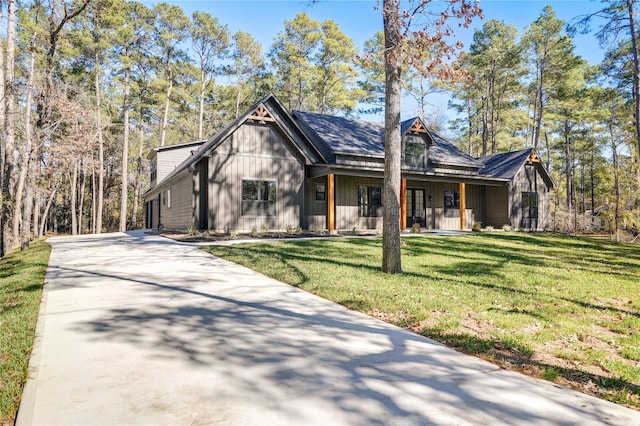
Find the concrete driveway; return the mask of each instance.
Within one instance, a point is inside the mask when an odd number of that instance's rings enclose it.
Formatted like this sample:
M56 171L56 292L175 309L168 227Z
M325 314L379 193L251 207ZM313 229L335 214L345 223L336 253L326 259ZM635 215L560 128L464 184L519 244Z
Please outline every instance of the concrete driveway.
M456 352L437 343L340 306L205 253L195 247L138 232L49 239L53 249L48 269L31 369L17 421L17 425L124 425L128 424L171 425L396 425L601 424L640 425L640 413L548 383L499 369L495 365Z

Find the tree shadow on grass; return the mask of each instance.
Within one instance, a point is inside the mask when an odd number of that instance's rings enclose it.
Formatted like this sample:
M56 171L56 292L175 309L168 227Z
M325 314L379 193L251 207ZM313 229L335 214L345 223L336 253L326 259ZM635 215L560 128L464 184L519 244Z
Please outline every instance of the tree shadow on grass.
M602 398L624 403L636 408L640 408L640 385L615 377L598 375L581 370L554 365L533 360L531 350L513 344L513 342L497 338L485 338L464 333L457 333L445 332L438 328L424 328L418 332L423 336L435 339L461 352L487 359L509 368L539 377L546 371L554 369L556 373L564 382L562 384L585 393Z

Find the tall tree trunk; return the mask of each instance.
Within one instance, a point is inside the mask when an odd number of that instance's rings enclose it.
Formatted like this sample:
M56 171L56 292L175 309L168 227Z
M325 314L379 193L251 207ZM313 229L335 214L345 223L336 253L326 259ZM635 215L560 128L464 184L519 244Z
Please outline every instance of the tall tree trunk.
M15 64L16 32L16 0L7 0L7 32L5 66L5 94L4 94L6 105L5 110L6 114L5 119L5 141L7 156L5 163L5 176L7 189L7 194L14 194L13 205L13 221L10 240L12 249L18 246L18 238L20 235L20 223L22 220L22 207L18 201L18 195L16 189L16 180L15 175L17 166L14 154L16 143L16 85L14 72ZM22 187L20 193L20 201L22 201Z
M2 192L4 216L6 220L3 235L6 247L10 250L17 246L17 240L20 234L21 210L21 205L16 202L16 184L15 171L16 167L15 146L15 78L14 74L15 56L16 16L16 0L7 0L7 20L6 49L4 81L5 122L4 120L5 132L4 139L5 153ZM12 227L9 229L10 222Z
M130 99L130 70L128 66L125 70L124 87L123 111L124 121L124 126L122 148L121 196L120 211L120 217L119 228L120 232L125 232L127 227L127 212L128 190L128 157L129 135L129 117Z
M78 230L78 234L83 234L83 219L84 201L86 185L86 175L87 177L86 168L86 164L83 163L82 169L79 170L80 174L79 179L81 179L81 185L79 193L79 198L78 209L77 216L78 214L77 224Z
M482 157L487 156L488 149L489 131L489 102L488 95L486 94L483 102L482 123Z
M239 75L240 77L240 71L239 67L236 67L236 74L237 78L236 85L236 89L235 110L235 118L237 119L239 115L240 104L241 98L242 89L242 85Z
M163 146L165 145L166 137L166 132L168 124L168 119L170 104L170 99L172 91L173 85L173 73L169 64L168 78L169 77L168 85L166 93L164 110L162 124L160 145Z
M201 69L200 76L200 82L199 105L199 109L198 132L198 140L203 140L203 131L204 109L204 100L206 84L206 73Z
M95 165L92 160L91 175L91 193L92 197L91 198L91 228L90 226L91 233L96 233L96 205L97 201L96 186L96 182Z
M542 123L544 103L543 99L544 93L544 68L541 64L538 73L538 78L536 84L536 101L534 105L534 121L533 144L534 149L538 149L539 140Z
M42 215L42 219L39 230L38 234L38 238L42 238L44 234L47 223L47 218L58 188L60 184L60 178L55 183L49 196Z
M40 238L39 232L40 220L40 189L34 185L29 185L33 192L33 201L32 205L33 213L32 215L33 219L33 223L32 234L38 238Z
M385 80L386 86L385 109L385 160L384 183L383 234L383 249L382 270L387 273L402 273L401 262L400 214L401 156L401 137L400 114L401 92L401 63L400 0L383 0L383 15L385 42Z
M590 186L591 208L591 222L593 226L595 223L595 189L594 166L594 148L593 145L591 150L590 173Z
M35 178L36 168L35 164L37 157L38 145L33 143L32 124L32 110L34 83L36 51L35 46L36 38L34 34L31 45L31 54L27 87L27 93L25 115L25 146L18 185L20 187L26 185L23 206L23 226L21 232L21 247L23 250L29 247L31 236L31 218L33 210ZM34 229L36 229L37 224L34 219ZM21 188L17 193L21 193Z
M615 200L615 204L613 230L612 238L616 241L620 240L618 232L619 230L620 206L620 194L619 171L619 163L618 158L617 145L612 124L609 122L609 128L610 140L612 152L612 157L614 169Z
M133 202L132 211L131 223L132 229L137 229L137 217L139 205L139 201L141 196L142 188L143 162L144 129L142 119L139 128L139 141L138 152L136 160L136 176L135 181Z
M73 171L71 177L71 183L70 187L71 193L70 201L71 217L71 231L72 235L78 235L77 222L76 208L77 198L77 187L78 171L78 167L77 160L74 160Z
M572 191L573 193L572 184L572 163L570 142L569 129L568 123L565 119L564 126L564 136L565 142L564 146L565 164L566 193L566 207L568 212L571 212L572 206Z
M496 96L495 79L496 68L495 61L493 61L491 67L490 77L489 82L489 88L488 97L487 101L489 106L490 112L489 119L490 127L489 131L491 142L491 155L494 155L496 153L496 149L497 141L496 142L497 126L496 119L495 119L497 107L495 99Z
M9 207L8 203L10 199L7 191L5 191L5 163L7 155L4 134L0 133L0 235L0 257L4 256L8 250L6 246L5 234L9 231L8 225ZM5 98L4 54L4 49L0 48L0 124L5 124L5 103L1 101ZM2 20L3 2L0 0L0 23Z
M638 154L638 158L640 158L640 55L638 43L638 36L636 32L635 14L634 7L635 0L626 0L629 19L629 30L632 46L634 65L634 115Z
M98 177L97 200L95 213L94 232L97 233L102 233L102 224L104 188L104 144L102 128L101 99L100 80L101 70L97 51L95 55L96 73L95 80L96 102L97 138L98 136Z

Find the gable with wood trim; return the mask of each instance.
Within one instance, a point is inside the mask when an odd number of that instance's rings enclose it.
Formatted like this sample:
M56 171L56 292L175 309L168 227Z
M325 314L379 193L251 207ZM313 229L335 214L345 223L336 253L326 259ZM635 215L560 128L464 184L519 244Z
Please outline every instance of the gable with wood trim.
M144 194L147 226L156 228L248 231L255 229L283 230L292 227L329 230L382 229L384 154L384 126L380 124L298 111L288 112L273 95L268 95L220 132L207 141L198 142L185 158L175 164L173 171L157 182ZM508 224L515 228L540 230L549 227L548 193L554 184L532 149L477 159L468 156L437 134L428 130L419 118L402 122L402 156L401 219L404 230L417 223L422 229L470 229L475 222L498 227ZM150 161L158 163L170 153L185 152L177 149L160 148L151 152Z

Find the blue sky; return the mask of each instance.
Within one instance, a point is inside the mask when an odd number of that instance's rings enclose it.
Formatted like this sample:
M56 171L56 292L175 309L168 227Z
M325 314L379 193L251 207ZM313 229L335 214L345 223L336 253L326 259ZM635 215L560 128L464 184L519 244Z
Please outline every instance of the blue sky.
M298 12L305 12L316 20L332 19L340 26L341 30L353 39L357 46L361 48L365 40L382 28L381 10L375 10L376 0L321 0L312 5L308 0L208 0L186 1L167 1L182 7L186 14L190 14L195 10L205 11L218 18L220 22L227 25L232 33L241 30L249 33L262 44L264 53L268 51L276 34L282 30L285 19L293 19ZM548 1L528 0L481 0L480 5L484 12L484 20L476 19L470 29L461 29L456 36L464 42L466 49L470 45L474 30L481 27L487 19L496 19L516 26L520 33L540 15L544 6L551 5L559 18L568 22L576 17L602 8L602 2L579 0ZM594 65L602 60L603 52L593 34L575 36L576 53ZM434 107L447 115L447 97L440 96L433 99ZM415 115L415 106L408 101L403 103L403 119ZM377 121L383 118L365 117ZM149 6L156 1L145 1Z

